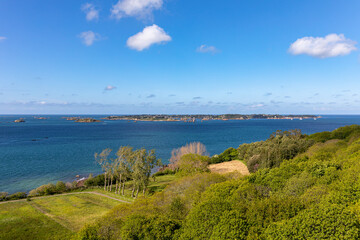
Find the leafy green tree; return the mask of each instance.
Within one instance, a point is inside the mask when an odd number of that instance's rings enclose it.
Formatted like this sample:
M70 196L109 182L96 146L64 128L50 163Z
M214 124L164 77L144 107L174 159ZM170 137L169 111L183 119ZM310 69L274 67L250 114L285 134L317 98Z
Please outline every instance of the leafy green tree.
M209 157L196 154L193 154L189 153L191 154L186 154L182 156L181 157L177 164L178 166L179 171L182 175L186 175L204 172L208 171L207 165L208 166Z
M359 218L350 210L346 206L325 204L303 211L297 216L289 220L283 221L270 225L266 230L265 235L267 239L341 239L359 239Z
M219 222L217 223L212 232L210 239L215 240L219 239L228 240L236 239L240 240L248 238L247 237L250 225L247 221L246 216L244 216L241 212L234 210L230 210L232 211L225 211L220 218Z
M135 197L137 197L140 189L141 187L143 190L143 194L145 194L146 189L149 183L149 179L151 174L151 170L156 166L160 166L161 164L161 160L156 158L155 151L153 150L148 151L145 149L139 149L135 151L133 156L132 173L133 186L132 195L134 198L134 192L136 188L136 193Z
M57 182L55 187L57 192L60 193L66 192L67 190L67 188L64 182L60 181Z
M107 174L109 170L109 161L108 157L112 150L108 148L106 149L104 149L100 154L96 153L94 155L96 162L101 166L103 171L104 171L104 191L108 190L107 189L106 178L107 180Z
M180 228L180 225L176 221L163 218L156 216L152 216L148 217L144 215L130 215L126 220L121 230L121 239L134 239L158 240L156 239L163 240L169 240L173 239L174 234L176 230Z

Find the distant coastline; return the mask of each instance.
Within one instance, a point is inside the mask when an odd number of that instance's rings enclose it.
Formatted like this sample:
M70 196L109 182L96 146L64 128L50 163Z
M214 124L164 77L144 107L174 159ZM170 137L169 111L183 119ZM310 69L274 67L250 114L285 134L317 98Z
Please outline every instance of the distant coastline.
M229 120L239 120L262 119L274 119L278 120L283 119L287 119L292 120L297 119L301 120L306 119L313 119L315 120L322 117L321 116L313 115L291 115L269 114L252 114L248 115L242 114L225 114L221 115L199 114L182 115L160 114L143 114L141 115L131 115L113 116L109 116L101 119L108 120L117 120L140 121L166 121L168 122L173 121L194 122L197 120L203 121L218 120L226 121Z

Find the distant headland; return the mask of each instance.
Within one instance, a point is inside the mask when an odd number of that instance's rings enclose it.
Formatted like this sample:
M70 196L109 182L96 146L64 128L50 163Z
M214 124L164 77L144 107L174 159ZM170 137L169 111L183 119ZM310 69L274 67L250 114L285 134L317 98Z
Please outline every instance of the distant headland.
M220 120L224 121L231 120L238 120L261 119L288 119L290 120L297 119L301 120L306 119L312 119L317 120L321 116L311 115L291 115L269 114L252 114L248 115L240 114L225 114L221 115L201 114L178 115L164 114L142 114L140 115L131 115L113 116L109 116L102 119L109 120L117 120L140 121L175 121L194 122L197 120L205 121L214 120Z

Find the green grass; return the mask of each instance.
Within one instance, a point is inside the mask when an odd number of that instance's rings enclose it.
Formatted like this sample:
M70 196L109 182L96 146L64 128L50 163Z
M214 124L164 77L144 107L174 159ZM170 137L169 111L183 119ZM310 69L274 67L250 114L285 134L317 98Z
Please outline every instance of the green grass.
M60 223L65 227L73 231L77 231L83 227L84 223L90 224L105 214L109 210L120 203L117 201L101 196L91 194L83 193L84 194L68 195L56 195L49 198L42 198L34 199L31 203L32 205L45 213L49 215L56 221Z
M73 234L73 232L54 221L49 217L43 214L39 211L33 207L27 202L16 202L10 203L0 204L0 239L30 239L28 240L37 239L69 239Z
M41 198L34 198L30 201L12 202L0 204L0 239L69 239L72 235L86 224L94 222L105 214L116 205L121 204L119 201L113 200L105 197L92 194L82 193L71 195L57 195Z
M149 188L149 192L159 192L163 190L168 184L178 178L180 178L176 175L174 174L172 175L167 175L159 176L155 178L155 181L151 181L148 188Z
M0 204L0 240L5 239L70 239L72 235L86 224L91 224L104 215L115 206L122 203L118 201L101 196L87 193L78 193L74 192L70 195L56 195L41 197L35 197L30 201L23 200L19 202L9 202ZM148 189L147 196L162 190L172 181L179 177L175 175L165 175L156 177L156 181L151 180ZM113 192L105 192L102 187L85 189L83 191L100 193L118 199L130 202L134 200L131 196L132 182L126 184L125 196L119 195L114 193L114 185ZM143 196L141 191L138 196Z

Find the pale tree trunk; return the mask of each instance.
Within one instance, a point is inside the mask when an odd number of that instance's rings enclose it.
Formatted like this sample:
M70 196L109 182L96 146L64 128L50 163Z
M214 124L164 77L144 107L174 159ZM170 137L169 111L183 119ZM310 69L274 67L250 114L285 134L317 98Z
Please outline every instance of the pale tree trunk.
M110 187L110 175L108 178L107 191L109 191Z
M123 182L122 195L126 195L124 194L125 186L125 181Z
M143 187L143 194L145 197L146 188L145 184Z
M111 180L110 189L110 193L112 190L112 188L113 176L111 176Z
M132 191L132 195L130 196L134 197L135 186L134 184Z
M116 179L115 193L116 194L117 194L118 188L118 179Z
M104 191L106 191L106 171L104 174Z
M135 198L139 197L138 196L139 190L139 186L137 186L136 197Z
M121 191L122 175L121 174L119 175L120 181L118 193L119 195Z

